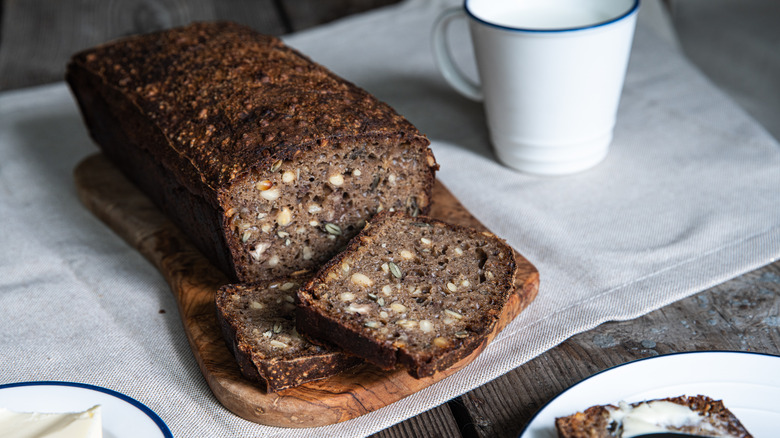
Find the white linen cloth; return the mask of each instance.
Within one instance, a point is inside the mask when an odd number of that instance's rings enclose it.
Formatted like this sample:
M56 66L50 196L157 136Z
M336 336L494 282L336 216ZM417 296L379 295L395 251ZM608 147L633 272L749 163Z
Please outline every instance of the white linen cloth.
M690 65L669 41L640 18L612 148L607 160L590 171L566 177L542 178L516 173L496 163L491 152L480 105L461 98L443 82L433 63L428 41L433 21L441 10L456 3L414 0L287 37L288 43L391 104L430 137L441 168L438 177L474 215L533 262L541 272L541 291L533 305L512 323L474 363L456 375L385 408L344 423L321 428L297 430L261 426L239 418L222 407L209 390L190 351L171 292L156 269L79 204L71 177L76 163L96 151L86 133L73 100L64 84L3 93L0 103L0 383L39 380L62 380L95 384L125 393L154 409L178 437L276 436L280 437L365 436L420 413L483 384L520 365L571 336L606 321L631 319L773 261L780 255L780 148L774 139ZM470 48L458 43L452 50L468 64Z

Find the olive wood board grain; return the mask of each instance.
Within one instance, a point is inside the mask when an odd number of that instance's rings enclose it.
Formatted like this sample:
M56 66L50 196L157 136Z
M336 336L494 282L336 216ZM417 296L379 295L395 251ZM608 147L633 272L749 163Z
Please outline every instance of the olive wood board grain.
M228 282L227 277L209 262L145 195L133 185L100 153L85 158L76 168L74 174L78 195L88 209L157 267L172 289L192 351L209 386L216 397L227 409L248 420L265 425L283 427L311 427L327 425L351 419L388 405L448 377L469 364L508 323L530 304L538 292L539 277L536 268L517 253L518 272L516 279L517 292L512 295L495 329L476 351L449 369L424 379L415 379L402 369L387 372L368 364L360 365L333 377L275 393L267 393L264 388L242 377L235 361L224 341L216 318L215 291ZM428 215L448 222L485 229L440 182L436 182L433 193L433 207Z

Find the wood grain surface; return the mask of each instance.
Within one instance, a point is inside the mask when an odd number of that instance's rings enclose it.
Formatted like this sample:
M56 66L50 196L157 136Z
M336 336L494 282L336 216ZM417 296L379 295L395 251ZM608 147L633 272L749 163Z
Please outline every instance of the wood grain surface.
M515 280L517 293L512 294L499 319L494 330L474 352L448 369L426 378L414 379L403 369L387 372L368 364L360 365L333 377L275 393L268 393L256 384L243 378L233 357L227 348L217 321L214 301L216 290L227 281L225 276L211 264L165 216L100 153L87 158L75 169L74 176L78 194L85 206L132 246L136 248L159 269L169 284L178 304L184 329L201 370L215 396L227 408L245 419L267 425L285 427L309 427L327 425L351 419L383 407L456 373L475 359L501 330L529 305L538 292L539 276L534 266L520 255L516 254L518 268ZM444 186L437 182L433 194L432 217L452 223L484 229L465 209Z

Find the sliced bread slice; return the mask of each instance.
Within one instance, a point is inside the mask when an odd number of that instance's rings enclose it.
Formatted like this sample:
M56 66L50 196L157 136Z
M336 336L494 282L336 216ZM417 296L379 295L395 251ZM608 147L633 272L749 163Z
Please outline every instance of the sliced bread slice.
M391 369L401 364L413 377L422 378L448 368L483 345L496 324L514 288L516 265L513 250L503 241L490 233L452 225L426 217L384 212L379 214L348 244L347 249L326 264L298 293L297 323L299 332L317 342L333 344L384 369Z
M616 438L634 436L641 433L660 432L676 432L699 436L733 438L753 438L733 413L724 406L723 402L703 395L691 396L684 396L644 401L630 404L623 402L618 405L597 405L569 416L557 418L555 424L559 438Z
M298 335L295 326L295 312L294 297L301 280L292 278L282 280L249 284L232 284L221 287L216 294L217 315L227 344L237 361L242 374L250 380L264 383L268 392L275 392L331 376L362 362L356 357L313 344Z

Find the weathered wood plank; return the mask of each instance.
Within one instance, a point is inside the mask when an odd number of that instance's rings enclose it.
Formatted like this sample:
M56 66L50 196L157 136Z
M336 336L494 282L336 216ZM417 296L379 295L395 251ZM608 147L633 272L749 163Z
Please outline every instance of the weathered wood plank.
M593 330L573 337L557 347L513 371L463 396L462 401L470 417L470 426L464 436L495 437L516 437L538 409L565 389L596 372L633 360L663 354L687 351L718 350L751 351L780 355L780 261L631 321L607 323Z
M461 436L458 425L452 413L447 404L444 404L416 416L372 435L372 438L434 438L447 437L456 438Z

